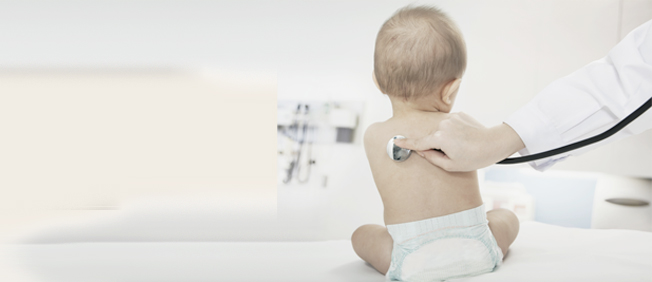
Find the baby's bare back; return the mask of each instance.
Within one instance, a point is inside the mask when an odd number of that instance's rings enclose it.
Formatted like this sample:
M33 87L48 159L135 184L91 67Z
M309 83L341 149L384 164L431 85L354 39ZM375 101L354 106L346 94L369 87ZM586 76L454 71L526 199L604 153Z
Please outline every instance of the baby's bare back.
M479 192L476 172L447 172L429 163L414 152L408 160L399 163L390 159L386 152L387 143L394 135L401 135L411 138L419 138L436 131L439 122L445 118L447 114L441 113L421 113L398 118L394 117L384 122L376 123L370 126L365 133L365 149L375 182L384 204L384 214L385 224L396 224L420 220L449 214L481 206L482 202Z

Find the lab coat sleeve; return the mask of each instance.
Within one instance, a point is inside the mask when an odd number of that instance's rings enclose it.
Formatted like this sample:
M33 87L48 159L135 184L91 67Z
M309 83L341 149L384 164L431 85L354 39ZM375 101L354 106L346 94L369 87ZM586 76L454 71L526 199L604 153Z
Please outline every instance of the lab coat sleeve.
M531 101L508 118L505 122L516 131L523 141L526 147L518 153L522 155L534 154L563 146L601 133L614 125L634 111L652 96L652 19L631 32L609 52L607 56L591 63L567 76L553 82L542 91ZM630 125L611 137L598 143L567 153L529 163L537 170L544 170L571 155L577 155L603 144L652 128L652 110L649 110Z

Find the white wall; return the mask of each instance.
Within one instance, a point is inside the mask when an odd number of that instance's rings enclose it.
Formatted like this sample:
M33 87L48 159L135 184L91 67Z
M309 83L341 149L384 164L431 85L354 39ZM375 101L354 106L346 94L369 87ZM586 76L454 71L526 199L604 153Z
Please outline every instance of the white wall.
M188 201L212 201L223 209L251 209L250 213L276 215L274 116L276 105L278 58L278 27L281 7L274 1L33 1L0 1L0 105L2 109L0 127L0 240L16 231L65 218L96 216L116 216L134 196L164 203L170 198ZM172 236L180 226L170 221L163 225ZM108 230L124 230L110 224ZM171 217L160 215L152 220ZM208 225L215 218L203 220Z
M275 218L277 201L276 188L275 124L272 118L276 110L276 74L244 72L125 71L25 71L0 73L2 92L0 96L0 241L22 229L58 218L116 215L107 228L110 232L97 232L105 238L109 234L143 234L171 236L180 240L183 233L205 236L211 232L194 232L229 214L241 219L264 216ZM77 238L93 224L74 228L55 227L54 230L69 231L63 238ZM202 211L207 214L201 224L187 229L184 224L201 218ZM156 232L143 227L155 222L164 222ZM181 207L189 207L194 216L184 216ZM144 216L151 221L137 221ZM130 210L123 218L124 208ZM134 206L153 207L149 210ZM120 228L126 224L132 228Z
M276 71L278 47L278 23L281 7L272 1L176 1L172 0L154 1L82 1L66 0L58 1L29 0L25 1L0 1L0 68L67 68L138 67L142 68L163 67L176 67L191 68L212 67L234 70L261 70Z

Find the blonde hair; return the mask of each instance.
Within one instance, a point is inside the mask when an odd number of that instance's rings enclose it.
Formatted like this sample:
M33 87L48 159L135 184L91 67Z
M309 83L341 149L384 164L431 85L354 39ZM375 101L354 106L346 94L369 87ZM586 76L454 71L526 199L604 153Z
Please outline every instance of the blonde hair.
M399 10L383 24L377 36L374 57L374 72L381 91L389 95L402 97L406 100L431 94L443 84L455 78L461 78L466 68L466 53L465 44L460 32L454 23L442 12L438 8L424 6L416 7L409 6Z

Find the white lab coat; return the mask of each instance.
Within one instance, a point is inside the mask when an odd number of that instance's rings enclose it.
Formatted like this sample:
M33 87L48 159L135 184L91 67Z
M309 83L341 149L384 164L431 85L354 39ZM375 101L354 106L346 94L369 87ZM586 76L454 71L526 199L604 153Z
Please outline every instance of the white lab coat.
M537 95L532 101L509 117L505 122L515 130L524 142L526 148L518 152L522 155L528 155L560 147L598 134L610 128L639 107L652 96L652 19L631 32L609 52L607 56L591 63L567 76L553 82ZM638 134L652 127L652 108L624 129L607 139L595 144L567 153L529 163L537 170L544 170L571 155L576 155L609 142L634 134Z

